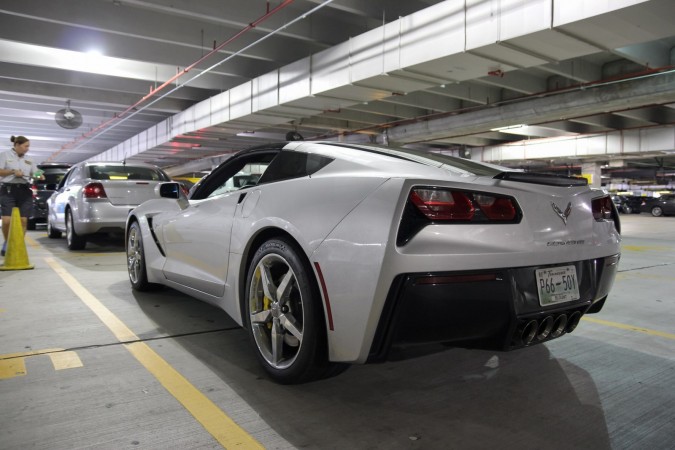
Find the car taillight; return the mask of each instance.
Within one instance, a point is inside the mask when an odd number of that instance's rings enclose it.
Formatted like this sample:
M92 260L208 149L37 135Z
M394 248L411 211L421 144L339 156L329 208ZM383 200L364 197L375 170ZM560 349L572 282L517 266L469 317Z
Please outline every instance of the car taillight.
M419 187L411 189L401 220L397 236L397 245L401 246L406 244L417 233L429 224L470 224L487 223L502 224L517 223L521 220L522 214L514 198L507 196L489 193L431 187Z
M83 189L83 197L86 199L96 199L107 198L107 195L102 184L103 183L90 183L85 185Z
M425 217L433 221L514 221L518 215L518 211L513 199L509 197L490 194L445 189L415 188L410 192L410 200Z
M596 221L613 221L616 230L620 235L621 231L621 226L618 211L617 213L616 207L609 196L604 196L592 200L592 212L593 216Z
M592 211L594 219L598 221L603 220L613 220L613 204L609 196L597 198L592 200Z
M470 220L474 217L475 209L470 198L464 192L433 189L414 189L410 195L410 200L425 216L431 220Z
M37 185L33 184L30 186L30 190L31 188L33 198L36 199L37 197L38 188Z

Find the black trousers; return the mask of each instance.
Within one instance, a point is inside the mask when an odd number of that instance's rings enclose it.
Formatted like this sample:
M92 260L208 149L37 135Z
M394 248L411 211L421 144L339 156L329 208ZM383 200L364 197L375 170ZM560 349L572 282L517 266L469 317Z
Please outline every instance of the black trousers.
M19 208L21 217L28 217L32 216L33 210L33 193L29 185L24 183L20 184L3 183L0 187L0 207L2 216L11 216L12 210L15 206Z

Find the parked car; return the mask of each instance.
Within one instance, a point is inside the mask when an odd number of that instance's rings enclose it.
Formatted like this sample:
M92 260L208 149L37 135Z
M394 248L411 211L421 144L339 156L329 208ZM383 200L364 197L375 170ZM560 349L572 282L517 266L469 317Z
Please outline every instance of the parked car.
M640 212L647 212L656 217L665 216L675 214L675 194L669 194L656 197L645 198L640 208Z
M160 199L149 200L130 212L126 227L126 250L131 288L143 291L161 283L222 308L247 330L260 362L271 378L281 383L298 383L336 374L348 364L387 360L393 348L417 343L438 342L459 346L509 350L546 342L574 330L583 314L601 311L616 275L620 249L620 221L609 195L590 188L584 179L525 173L450 156L381 146L297 141L245 150L233 156L200 181L187 199L177 182L160 184Z
M86 246L87 236L97 233L124 233L126 219L129 211L143 202L156 196L155 188L159 183L170 181L169 176L160 168L150 164L114 162L83 162L73 166L59 184L55 192L48 200L48 211L47 230L49 238L60 238L63 231L66 233L67 245L70 250L82 249Z
M640 214L640 207L643 201L643 198L638 196L616 195L613 195L612 199L617 209L620 213L631 214Z
M37 224L42 224L47 222L48 211L47 200L53 193L71 166L71 164L57 163L45 163L37 165L37 168L43 171L44 180L33 178L31 181L31 188L33 192L33 214L28 218L27 227L30 230L35 230Z

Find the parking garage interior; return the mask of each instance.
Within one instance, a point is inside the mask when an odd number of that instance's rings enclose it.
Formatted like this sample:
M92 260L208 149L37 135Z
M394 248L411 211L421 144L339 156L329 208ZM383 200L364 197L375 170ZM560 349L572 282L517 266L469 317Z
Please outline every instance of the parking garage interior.
M533 172L585 177L591 186L615 195L655 199L675 193L675 3L671 0L617 0L598 2L575 0L253 0L245 1L131 0L26 0L0 3L0 137L9 149L9 136L24 135L32 141L28 157L37 164L74 164L84 161L125 161L155 164L176 179L193 183L242 149L295 138L402 146ZM246 334L221 311L171 290L145 294L132 293L127 276L123 240L104 236L80 252L68 252L61 240L49 239L41 225L24 237L34 270L0 271L0 447L5 448L411 448L672 448L675 365L675 276L675 217L654 217L646 208L639 214L621 214L623 241L619 275L603 313L584 320L573 334L533 350L498 354L488 351L433 347L411 360L352 367L341 376L301 386L279 386L266 379L248 348ZM167 385L174 385L188 397L174 397Z

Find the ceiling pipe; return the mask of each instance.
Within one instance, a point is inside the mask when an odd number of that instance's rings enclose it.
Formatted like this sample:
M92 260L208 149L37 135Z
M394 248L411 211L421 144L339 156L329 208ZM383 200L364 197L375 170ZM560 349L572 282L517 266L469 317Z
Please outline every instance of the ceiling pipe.
M294 0L284 0L279 5L271 9L267 1L266 13L242 29L234 35L194 62L182 70L158 87L151 89L149 93L120 113L86 133L83 134L70 143L63 146L57 151L52 154L46 161L52 161L57 155L100 130L108 131L115 122L121 122L125 115L131 112L138 113L151 105L140 108L136 108L141 104L157 94L179 78L193 69L199 64L218 52L227 45L231 43L269 18L284 8L291 4ZM215 65L202 72L202 74L212 70ZM188 81L194 81L195 77ZM97 137L100 133L92 138Z

